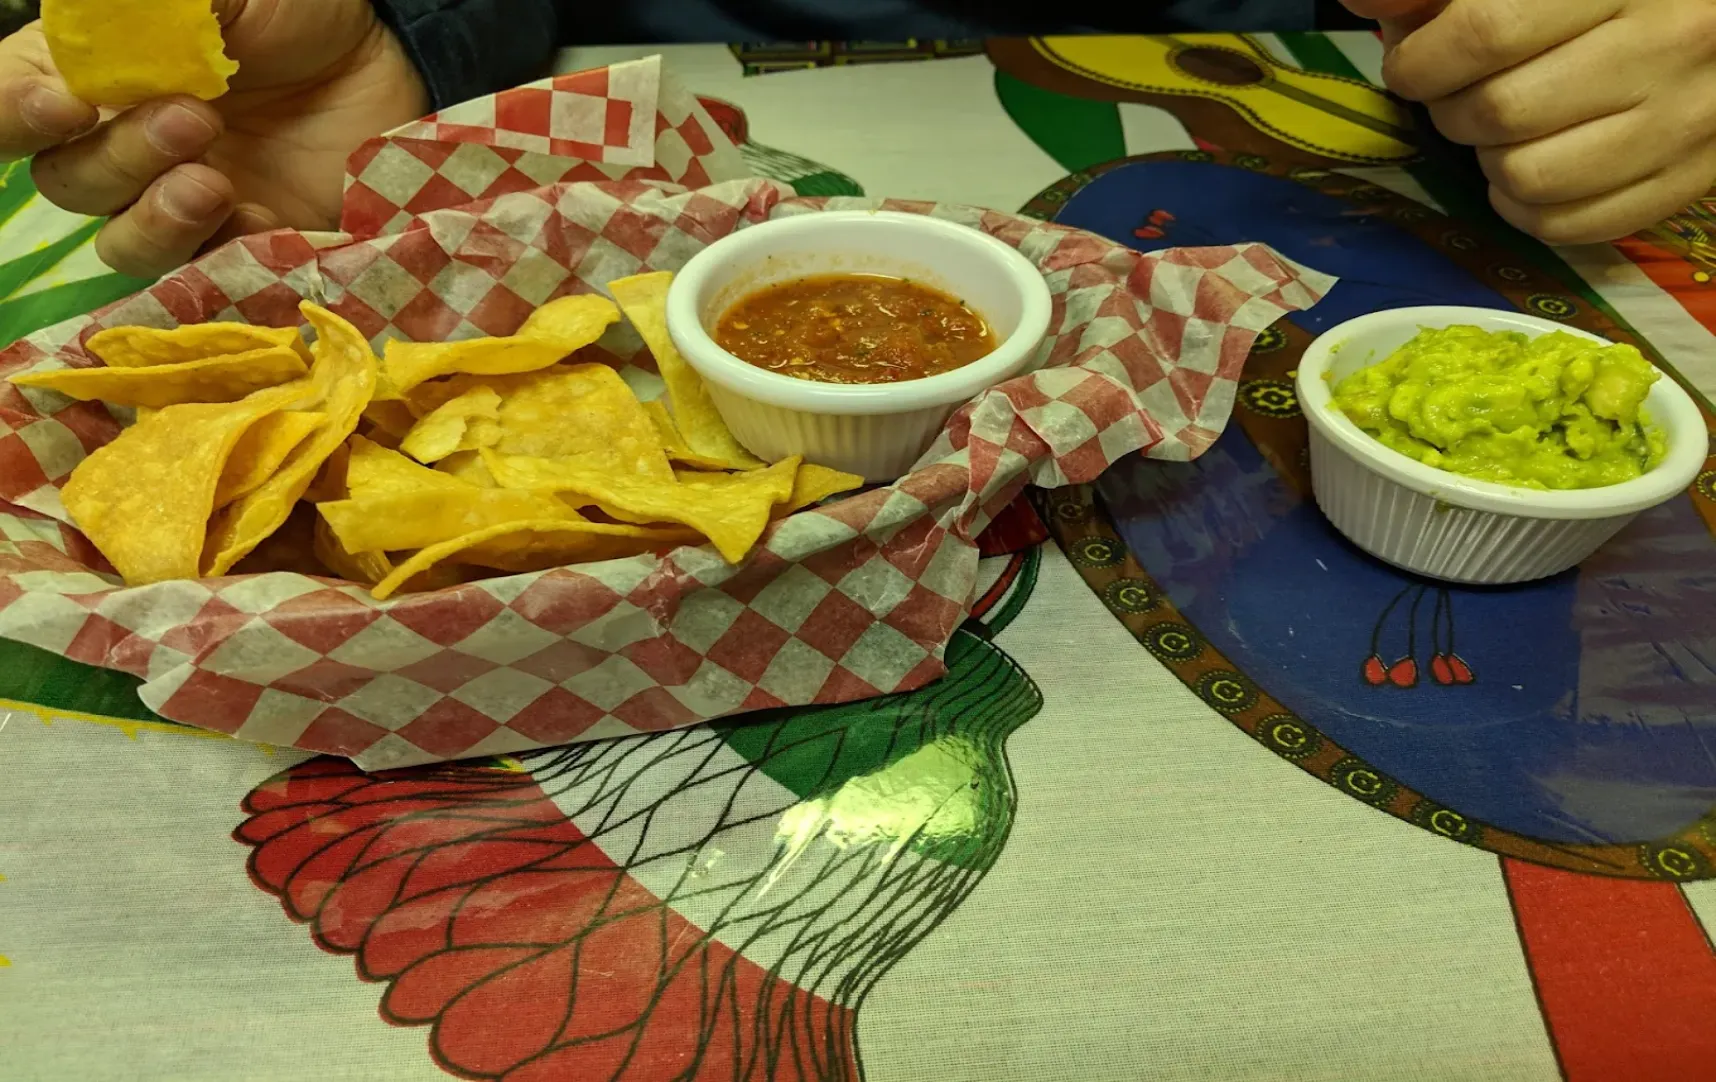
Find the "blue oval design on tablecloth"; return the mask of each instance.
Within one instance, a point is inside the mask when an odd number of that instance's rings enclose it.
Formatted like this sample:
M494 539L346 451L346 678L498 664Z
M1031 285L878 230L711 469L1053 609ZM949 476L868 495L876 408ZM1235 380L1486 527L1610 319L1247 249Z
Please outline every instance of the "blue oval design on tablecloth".
M1234 424L1205 456L1185 466L1136 459L1112 469L1099 486L1126 544L1174 603L1211 644L1289 708L1380 770L1468 817L1551 842L1624 843L1673 834L1716 807L1716 543L1686 496L1648 514L1583 568L1545 582L1504 589L1443 588L1381 564L1350 547ZM1447 302L1513 309L1508 300L1419 239L1382 219L1355 213L1355 206L1282 178L1207 163L1141 160L1109 169L1073 196L1057 216L1059 222L1125 239L1140 249L1258 240L1343 280L1318 307L1290 318L1312 334L1368 311ZM1134 232L1161 209L1172 215L1170 228ZM1366 670L1373 653L1383 667Z

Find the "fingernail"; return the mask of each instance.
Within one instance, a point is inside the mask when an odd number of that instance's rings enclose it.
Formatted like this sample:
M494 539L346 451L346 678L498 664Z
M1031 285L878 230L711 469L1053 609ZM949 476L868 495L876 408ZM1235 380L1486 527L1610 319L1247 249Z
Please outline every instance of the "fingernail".
M188 157L200 153L218 134L216 127L199 112L181 104L167 104L157 108L145 123L146 138L159 151L165 155L176 158Z
M40 134L58 139L65 139L78 134L91 127L97 118L91 107L75 98L45 86L37 85L28 90L19 104L20 113L25 122Z
M199 225L204 223L222 209L227 200L225 194L209 187L191 176L173 176L162 186L160 198L163 210L172 217L186 224Z

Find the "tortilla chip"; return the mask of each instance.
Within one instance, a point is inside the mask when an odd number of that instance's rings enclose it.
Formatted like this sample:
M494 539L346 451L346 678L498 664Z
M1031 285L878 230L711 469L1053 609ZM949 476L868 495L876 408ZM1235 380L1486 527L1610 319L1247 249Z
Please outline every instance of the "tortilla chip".
M349 443L341 446L325 460L311 484L305 491L301 499L311 504L346 498L347 494L347 469L349 461Z
M500 433L492 448L501 454L576 459L591 467L621 476L650 477L666 482L672 478L671 469L655 427L627 383L611 368L596 363L572 366L522 382L503 396L498 419Z
M418 419L403 401L373 401L363 414L363 421L374 430L386 435L397 445L410 431Z
M400 442L400 450L422 463L432 464L458 451L493 445L500 436L497 425L478 426L472 423L483 419L492 422L498 419L501 402L500 395L487 386L478 386L440 406L417 422Z
M85 344L86 350L110 367L129 368L182 363L265 349L289 348L302 353L303 340L298 328L269 328L229 322L214 322L167 329L133 326L110 328L91 336Z
M501 454L485 449L482 455L492 474L504 487L577 495L618 520L645 523L681 523L706 536L730 564L743 560L769 524L773 507L790 498L800 461L796 455L768 468L737 475L698 475L721 479L707 484L624 476L590 468L580 462Z
M502 524L526 520L583 520L569 505L549 494L463 485L461 491L426 489L324 503L318 508L342 546L348 552L392 551L424 548Z
M42 28L53 60L73 95L89 103L119 109L180 92L210 101L223 95L239 66L225 55L220 25L208 0L150 0L146 4L106 0L42 0L41 9Z
M696 470L723 471L732 468L724 460L703 456L694 452L678 429L666 405L658 399L641 403L656 428L665 452L670 460Z
M497 488L498 484L482 460L478 450L457 452L440 461L435 467L435 471L483 488Z
M862 477L811 463L802 463L798 469L790 496L773 508L772 517L778 519L819 503L832 496L862 488L866 483ZM675 476L681 483L718 489L724 486L742 482L745 474L712 473L689 470L675 470Z
M673 276L670 271L626 277L609 283L608 288L653 355L666 388L677 427L694 453L734 469L753 469L764 463L741 446L727 427L716 408L700 375L679 355L666 326L666 298Z
M538 309L516 335L437 343L388 342L385 349L385 386L388 397L404 396L427 380L459 373L493 376L529 372L552 366L571 353L597 341L608 326L620 320L618 309L607 298L592 294L563 297Z
M117 438L93 452L75 468L62 493L62 502L74 523L106 557L129 586L196 577L218 485L234 448L261 417L304 404L315 396L307 381L299 381L232 404L195 403L166 407L121 432Z
M803 463L797 472L791 494L786 502L776 508L776 516L780 517L819 503L830 497L862 488L866 483L863 477L847 473L811 463Z
M449 560L517 572L625 557L680 543L680 531L656 530L636 526L557 520L515 522L492 527L418 551L372 588L373 597L385 601L415 576Z
M393 563L384 552L371 552L351 553L344 548L326 520L318 515L315 521L313 542L315 555L327 569L340 578L366 585L374 585L393 571Z
M275 473L294 449L326 420L325 415L317 412L285 411L262 417L252 425L231 451L214 497L214 509L219 509L253 491Z
M347 321L307 300L300 308L319 334L313 349L315 361L308 378L321 397L316 407L327 416L324 425L299 445L279 471L254 491L225 508L211 524L203 567L205 575L222 575L284 521L324 464L352 434L375 389L378 364L366 338Z
M346 475L346 489L351 499L365 500L421 491L463 492L472 487L464 481L420 464L399 452L387 449L361 437L354 436L348 443L350 450Z
M534 372L502 376L488 376L460 374L423 383L405 394L401 400L413 417L412 423L428 415L448 402L478 388L489 388L504 397L527 383L567 370L567 365L554 365Z
M112 405L154 408L193 402L217 403L237 401L258 390L288 382L306 374L304 358L288 347L272 347L243 353L179 363L140 367L60 369L28 373L12 377L11 382L20 386L53 390L79 400L100 400Z

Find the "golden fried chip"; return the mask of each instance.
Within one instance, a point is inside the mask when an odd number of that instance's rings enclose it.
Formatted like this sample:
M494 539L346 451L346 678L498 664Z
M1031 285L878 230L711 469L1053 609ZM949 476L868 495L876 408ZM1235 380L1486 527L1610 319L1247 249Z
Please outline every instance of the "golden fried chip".
M510 532L462 550L453 560L463 565L515 574L634 556L648 552L664 552L680 546L701 544L704 540L695 531L682 527L655 527L608 523L572 523L573 530L549 530L546 522L538 522L521 532ZM587 532L583 526L598 527L600 532Z
M97 367L34 372L12 377L11 382L20 386L49 389L79 400L101 400L111 405L158 408L171 405L196 402L234 402L258 390L287 382L306 374L304 358L288 347L272 347L243 353L172 364L124 368Z
M315 408L326 414L325 424L298 446L281 469L259 488L225 508L211 524L204 563L204 574L222 575L284 521L324 464L352 434L375 389L378 363L365 337L347 321L307 300L300 308L319 335L312 351L316 360L307 379L321 395Z
M701 475L721 479L704 484L624 476L590 468L581 462L506 455L484 449L483 456L492 474L504 487L578 495L616 519L639 522L677 522L691 527L706 536L729 563L738 563L749 552L768 525L774 505L790 499L800 460L796 455L768 468L737 475Z
M186 325L170 329L130 326L111 328L91 336L85 344L86 350L112 368L129 368L182 363L265 349L289 348L302 353L303 341L298 328L269 328L229 322Z
M340 578L373 586L393 571L392 560L383 552L349 552L343 547L326 520L317 515L314 528L314 553L323 565Z
M693 451L677 427L666 405L659 400L651 400L641 404L655 426L669 460L699 470L724 471L731 468L724 460L700 455Z
M666 482L673 476L657 430L625 381L611 368L596 363L568 367L521 382L503 395L498 420L500 435L492 447L501 454L578 460L588 466L621 476L650 477Z
M679 530L656 530L635 526L573 521L547 520L518 522L499 525L420 550L399 565L371 590L374 597L385 601L415 576L449 560L507 571L525 571L625 557L681 543Z
M522 520L555 520L580 521L584 518L563 501L545 493L465 486L460 491L427 489L320 504L318 509L343 547L348 552L394 551L423 548L495 526Z
M315 394L307 380L260 392L236 404L195 403L165 407L121 432L115 440L97 449L75 468L62 493L62 502L75 525L97 546L129 586L196 577L216 491L233 448L261 417L306 404Z
M295 448L325 421L325 414L305 411L284 411L261 418L252 425L231 451L215 493L214 508L218 510L262 485L276 472Z
M315 577L326 577L331 571L316 554L314 539L316 516L313 507L299 503L284 524L249 553L230 570L233 575L245 575L284 572Z
M440 461L435 467L435 471L483 488L495 488L499 486L482 460L478 450L457 452Z
M341 578L368 586L379 582L392 572L395 565L388 553L374 552L353 554L345 552L324 519L312 513L315 522L313 534L313 550L317 559L328 571ZM468 568L458 564L443 564L429 569L405 582L396 592L418 592L435 590L459 584L469 579Z
M863 487L865 482L862 477L811 463L803 463L799 466L789 498L774 507L772 516L778 519L821 502L829 497ZM742 482L745 474L712 473L690 470L675 470L675 476L681 483L715 489Z
M300 499L311 504L346 498L348 494L347 485L347 469L349 461L349 443L340 446L326 459L313 480Z
M179 92L210 101L223 95L239 66L225 55L220 25L208 0L149 0L145 3L108 0L42 0L41 9L42 28L53 60L74 96L92 104L120 109Z
M422 465L396 451L385 448L361 437L354 436L348 443L350 450L347 466L345 488L350 498L364 500L426 490L459 492L471 488L465 481Z
M403 401L373 401L364 412L363 420L375 430L387 436L396 444L407 435L418 419Z
M866 484L863 477L811 463L803 463L798 469L791 494L786 502L776 508L776 516L782 516L815 505L832 496L861 488Z
M764 464L739 444L720 416L700 375L680 355L666 327L666 298L673 276L670 272L657 272L617 280L607 284L615 299L654 356L672 407L673 417L692 452L733 469L752 469Z
M418 421L400 441L400 450L422 463L434 463L458 451L493 445L500 435L496 425L478 427L472 424L478 420L497 421L502 398L488 386L478 386L442 405Z
M619 312L606 297L588 294L562 298L541 307L515 335L453 342L419 343L390 340L385 347L385 393L390 397L403 396L429 379L461 373L491 376L522 373L549 367L573 352L595 342L609 326L619 320Z

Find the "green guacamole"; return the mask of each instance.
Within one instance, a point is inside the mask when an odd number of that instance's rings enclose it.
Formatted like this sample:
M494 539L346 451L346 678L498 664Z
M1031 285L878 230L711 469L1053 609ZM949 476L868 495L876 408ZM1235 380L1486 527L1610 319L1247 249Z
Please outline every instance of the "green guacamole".
M1334 388L1334 406L1384 445L1428 465L1479 480L1542 490L1591 489L1632 480L1657 465L1665 454L1665 437L1640 408L1659 375L1632 345L1599 345L1560 331L1535 339L1518 332L1491 332L1469 325L1440 329L1426 329L1383 361L1349 375Z

